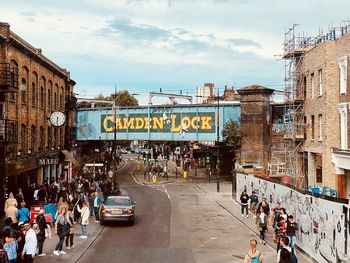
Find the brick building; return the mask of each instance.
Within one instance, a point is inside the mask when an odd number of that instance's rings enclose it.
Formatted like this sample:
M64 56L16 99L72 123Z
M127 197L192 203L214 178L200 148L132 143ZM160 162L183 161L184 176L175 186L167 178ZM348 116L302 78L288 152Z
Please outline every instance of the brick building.
M11 31L8 23L0 23L0 168L1 172L0 177L2 188L2 197L6 191L17 191L16 187L25 187L32 183L39 183L60 177L67 179L71 178L73 157L71 151L74 145L75 117L74 111L76 102L73 91L75 83L70 77L70 73L66 70L57 65L42 54L41 50L34 47ZM51 113L59 110L65 114L66 120L62 126L58 127L52 126L49 120Z
M299 53L298 55L296 69L296 96L304 101L303 105L305 133L303 144L301 149L307 157L305 162L307 167L306 171L308 184L313 185L325 186L330 188L334 188L339 192L339 196L345 198L349 198L350 190L350 153L348 140L349 134L348 122L350 116L348 115L350 98L349 75L348 63L350 51L350 35L343 27L338 36L335 29L325 36L321 36L317 38L311 43L303 43L302 47L294 51Z

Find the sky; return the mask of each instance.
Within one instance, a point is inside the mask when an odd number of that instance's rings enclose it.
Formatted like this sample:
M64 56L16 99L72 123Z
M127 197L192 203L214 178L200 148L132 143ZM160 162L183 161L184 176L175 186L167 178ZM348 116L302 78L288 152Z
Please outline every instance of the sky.
M349 20L350 1L346 0L203 0L62 0L58 1L36 0L23 0L9 1L0 0L0 21L9 23L12 31L37 48L41 48L44 55L62 67L68 69L76 82L75 91L79 97L91 98L101 93L107 95L113 93L116 85L117 90L126 89L131 93L137 93L137 99L142 103L147 102L148 92L162 90L162 92L194 95L195 88L211 81L219 91L226 85L238 88L258 84L275 89L284 89L284 61L280 59L283 52L283 44L285 30L297 23L296 34L317 35L321 30L326 31L332 26L338 26Z

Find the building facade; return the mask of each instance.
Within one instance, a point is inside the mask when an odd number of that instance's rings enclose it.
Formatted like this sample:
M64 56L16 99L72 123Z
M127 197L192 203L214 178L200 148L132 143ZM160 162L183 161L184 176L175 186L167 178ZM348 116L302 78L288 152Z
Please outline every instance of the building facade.
M349 70L347 66L350 52L350 34L343 34L339 37L332 37L326 41L321 41L318 43L304 48L303 53L295 71L298 72L297 84L298 94L303 94L304 104L304 112L305 136L302 149L307 156L307 171L308 185L314 185L323 186L336 189L342 198L349 198L350 190L350 162L349 153L350 153L348 141L349 135L349 113L350 91L348 81Z
M33 183L42 183L59 178L70 179L72 171L72 162L75 162L71 152L75 143L75 115L74 111L75 107L74 87L75 83L70 77L70 73L57 65L42 54L41 50L34 47L11 31L8 23L0 23L0 163L2 192L17 191L16 187L25 187ZM66 119L65 123L60 127L52 126L49 120L50 114L56 111L64 112Z

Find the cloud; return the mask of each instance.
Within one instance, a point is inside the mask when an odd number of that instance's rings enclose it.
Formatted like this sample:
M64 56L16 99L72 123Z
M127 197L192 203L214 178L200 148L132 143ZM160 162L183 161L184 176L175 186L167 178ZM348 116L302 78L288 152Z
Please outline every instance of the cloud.
M243 39L237 38L239 39L227 39L228 42L235 46L251 46L255 47L262 48L262 45L259 43L250 39Z

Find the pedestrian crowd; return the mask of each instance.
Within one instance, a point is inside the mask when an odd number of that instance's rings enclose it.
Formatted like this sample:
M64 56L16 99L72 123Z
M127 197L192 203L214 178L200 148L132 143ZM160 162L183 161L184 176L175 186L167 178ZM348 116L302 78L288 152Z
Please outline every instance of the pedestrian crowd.
M280 202L277 202L271 210L266 198L267 197L262 197L262 199L259 203L259 196L254 190L250 196L245 189L244 190L240 197L242 217L249 217L248 209L252 213L259 231L260 242L264 245L266 244L265 235L271 227L273 230L273 238L276 245L277 257L277 263L293 263L298 262L295 253L295 243L296 239L297 225L294 219L293 215L288 215L286 209L282 207ZM264 262L263 255L256 249L258 241L251 239L249 252L245 255L245 263L255 262L257 263Z
M88 239L88 228L90 216L95 216L95 222L99 224L99 208L104 198L114 191L120 193L118 185L114 186L110 179L102 176L91 176L91 174L85 174L70 182L58 181L53 180L50 184L44 184L39 186L33 184L23 192L20 188L16 194L10 193L4 204L5 220L5 225L0 232L0 262L33 262L36 256L47 256L44 252L44 244L46 239L50 239L53 231L57 234L59 240L53 252L54 255L58 256L68 253L63 250L64 243L66 251L74 248L75 225L79 223L81 230L80 238L84 239ZM36 213L32 208L38 208Z

